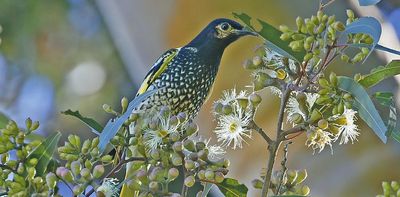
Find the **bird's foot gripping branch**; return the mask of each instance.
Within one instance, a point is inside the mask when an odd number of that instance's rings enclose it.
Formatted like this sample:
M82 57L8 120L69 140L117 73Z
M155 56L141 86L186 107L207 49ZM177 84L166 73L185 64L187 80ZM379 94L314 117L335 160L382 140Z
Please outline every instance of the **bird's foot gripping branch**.
M266 143L265 152L269 157L262 172L252 183L253 187L260 190L261 196L306 196L310 194L310 188L303 183L307 176L307 170L287 169L289 144L299 141L295 138L302 134L306 134L305 144L314 152L320 152L337 144L354 143L361 134L355 121L357 116L363 120L385 144L389 138L400 142L400 134L396 128L396 110L393 99L393 94L389 92L377 92L369 94L367 90L384 79L400 73L400 61L393 61L385 66L377 67L367 75L356 74L352 77L340 76L326 70L335 59L341 59L341 65L354 64L365 61L371 52L376 49L390 50L377 44L380 38L381 28L376 19L369 17L356 18L351 10L346 11L347 18L345 22L337 21L334 15L327 15L323 11L328 4L321 4L319 11L309 18L296 18L297 27L293 29L283 25L277 29L266 22L259 20L262 29L256 30L251 23L251 17L245 14L233 14L240 20L251 30L264 39L265 45L256 49L254 57L244 63L244 68L250 72L253 82L250 90L246 91L226 90L220 100L215 101L213 111L217 126L214 131L217 144L211 144L210 140L200 136L198 126L189 119L187 113L174 113L172 109L165 107L152 111L132 111L140 103L155 92L148 91L135 99L129 104L126 98L121 99L121 112L104 105L104 110L116 117L104 127L93 119L82 116L79 112L69 110L62 113L78 118L90 127L97 137L84 140L75 135L70 135L63 146L57 147L61 133L56 133L41 141L33 140L39 137L33 133L40 125L27 118L25 126L20 126L0 115L0 196L46 196L60 194L60 187L67 188L74 196L119 196L206 196L213 187L226 196L247 196L248 187L229 177L230 162L224 155L227 149L243 148L244 144L249 143L255 131ZM264 99L257 92L266 88L270 89L273 94L281 99L275 131L267 131L255 122L256 113ZM399 194L399 183L394 182L383 182L384 195ZM390 109L388 120L384 120L378 112L372 100L376 100L381 105ZM218 24L220 38L226 35L226 31L239 32L222 24ZM274 169L277 157L283 151L280 168ZM166 55L167 59L159 62L173 62L173 56ZM153 80L150 75L146 80ZM356 52L349 50L354 47ZM108 154L111 149L114 154Z

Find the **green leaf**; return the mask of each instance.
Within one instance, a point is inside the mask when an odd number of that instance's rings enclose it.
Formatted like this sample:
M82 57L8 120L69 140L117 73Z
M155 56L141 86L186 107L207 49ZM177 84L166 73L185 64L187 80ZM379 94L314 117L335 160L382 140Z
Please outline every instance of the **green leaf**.
M201 197L207 197L207 196L210 191L213 185L214 187L214 184L210 183L205 183L203 191Z
M290 58L299 62L302 62L305 55L305 52L294 52L289 46L290 41L284 41L280 39L282 32L274 27L268 23L259 19L256 20L261 24L262 27L260 31L255 30L255 29L251 24L251 17L248 15L244 13L233 13L234 17L242 21L246 26L252 30L257 33L266 40L267 44L267 48L268 47L275 51L283 56Z
M340 35L338 44L346 44L347 40L347 35L350 34L361 33L370 35L373 39L373 43L369 46L370 50L369 54L368 54L364 60L364 62L371 53L379 41L381 36L382 30L380 22L375 18L373 17L361 17L350 24L346 26L346 28ZM357 45L359 44L354 44Z
M48 137L27 156L27 161L34 158L38 159L38 162L35 168L36 169L36 173L38 176L42 176L45 172L48 166L48 165L52 159L53 154L56 149L57 149L57 145L59 141L61 134L60 132L55 132Z
M382 105L386 107L389 107L389 117L387 125L388 129L386 133L386 136L394 139L399 142L400 142L400 132L397 128L396 130L397 120L397 111L393 97L393 93L389 92L377 92L373 95L377 101Z
M100 141L98 146L101 153L103 152L110 141L117 133L126 120L128 119L134 109L139 106L142 102L157 91L155 88L154 90L150 90L138 96L133 100L130 102L126 111L126 112L119 117L114 120L109 120L100 135L99 140Z
M366 88L368 88L375 85L381 81L389 77L391 77L400 74L400 60L395 60L391 62L384 67L373 72L363 77L359 82L360 84Z
M218 187L225 197L246 197L247 195L248 189L244 184L240 184L237 180L230 178L225 178L225 180L221 183L217 184Z
M67 111L61 112L61 113L65 115L69 115L77 118L83 122L90 128L91 128L94 133L98 135L99 135L99 132L103 130L103 127L96 121L94 119L85 117L81 115L79 111L73 111L69 109Z
M360 84L356 82L351 78L343 76L338 77L339 84L339 88L344 91L351 93L354 98L354 102L353 106L358 110L359 115L367 124L371 128L372 128L376 135L385 143L388 141L386 135L387 129L381 117L375 107L371 99L365 90Z
M5 128L5 127L8 123L9 121L8 116L7 118L4 114L0 113L0 128Z

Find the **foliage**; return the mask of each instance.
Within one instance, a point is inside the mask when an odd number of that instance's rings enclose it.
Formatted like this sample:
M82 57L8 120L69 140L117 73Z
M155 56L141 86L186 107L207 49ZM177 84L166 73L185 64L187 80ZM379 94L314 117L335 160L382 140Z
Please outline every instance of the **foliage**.
M103 105L104 111L114 116L104 127L92 118L85 117L77 111L68 110L63 113L77 118L92 129L98 136L92 139L82 140L78 135L70 135L64 145L57 148L61 133L57 132L47 138L43 142L26 140L39 127L39 122L33 122L28 118L24 129L0 114L0 151L1 157L0 170L0 194L25 196L34 195L45 196L57 194L59 183L64 183L74 195L90 195L95 192L100 196L118 196L122 187L122 196L188 196L188 189L200 196L207 196L212 186L216 187L226 196L246 196L248 191L247 186L234 179L228 177L230 162L224 155L226 148L242 148L252 137L252 132L256 131L268 143L269 159L265 171L251 183L255 189L260 189L263 197L270 194L274 196L306 196L310 194L310 188L303 182L307 177L307 171L287 169L288 155L288 143L283 150L284 156L281 169L274 169L274 164L281 145L303 133L307 135L305 144L316 152L321 152L327 147L332 147L337 140L341 144L354 143L360 134L356 123L357 115L368 124L378 137L386 143L388 137L400 141L399 132L396 128L396 111L392 93L377 92L370 97L368 89L386 78L399 74L399 60L394 61L383 67L378 67L366 75L357 74L353 77L339 76L332 72L326 72L329 66L338 56L344 63L353 64L364 62L373 50L381 47L378 43L381 32L380 24L372 17L356 18L352 10L346 10L347 20L344 22L338 21L335 16L325 14L324 9L328 4L321 3L319 11L314 15L308 18L297 17L295 30L283 24L278 29L264 21L258 20L261 26L259 31L253 27L250 15L233 13L235 17L242 21L248 28L259 34L265 44L257 49L254 56L245 62L244 68L252 73L252 90L238 92L234 89L225 92L221 99L214 102L213 112L217 125L214 131L219 144L210 145L210 140L199 136L199 127L184 113L173 114L170 108L165 106L160 109L142 110L136 109L141 102L155 91L148 91L130 102L124 97L121 101L121 111L117 111L108 105ZM281 99L275 138L271 138L254 120L262 99L258 91L268 88ZM384 196L398 194L398 182L383 182ZM382 118L372 100L389 109L389 119ZM126 169L128 175L122 180L115 179L115 174L122 169ZM380 1L360 1L360 5L370 5ZM179 191L170 188L172 184L180 185ZM291 127L283 128L285 120L290 123ZM348 50L350 47L357 49L355 54ZM202 189L195 189L196 184L202 184ZM52 155L57 150L57 156Z

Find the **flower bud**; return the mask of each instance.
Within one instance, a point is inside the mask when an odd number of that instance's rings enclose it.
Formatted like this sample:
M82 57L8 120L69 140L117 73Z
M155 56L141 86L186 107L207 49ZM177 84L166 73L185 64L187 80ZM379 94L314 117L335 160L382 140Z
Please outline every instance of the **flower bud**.
M172 145L172 149L176 152L181 152L183 150L183 146L182 142L178 141L176 142Z
M275 72L277 72L277 78L283 80L285 79L287 74L285 70L283 69L279 69Z
M222 113L223 104L222 104L218 102L217 102L215 103L214 103L213 107L213 111L220 114Z
M193 160L185 160L185 164L184 165L187 170L191 170L195 168L195 164Z
M25 121L26 128L29 130L31 128L32 124L32 120L29 118L28 117Z
M130 180L126 183L129 188L135 191L141 190L140 189L141 185L140 184L137 180L133 179L131 180Z
M195 184L195 180L194 176L189 176L185 178L184 182L185 186L190 187L191 187Z
M322 119L318 121L318 127L324 130L328 128L329 124L327 120L323 119Z
M329 82L324 78L320 78L318 82L319 82L320 86L324 88L329 88L330 86Z
M333 72L331 72L329 76L330 82L333 86L337 87L338 83L338 80L336 74Z
M159 189L159 185L158 182L154 181L151 181L149 184L149 189L152 191L157 191Z
M141 169L136 173L136 175L137 179L144 182L147 180L147 172L145 170Z
M322 114L318 109L314 109L311 114L309 121L311 123L313 123L321 119L322 118Z
M398 191L400 188L400 184L396 181L392 181L391 184L391 186L394 191Z
M332 99L329 95L322 95L314 102L319 105L324 105L329 103L333 100Z
M287 32L290 31L289 27L285 25L280 25L279 28L279 30L283 32Z
M38 121L34 121L32 124L32 125L29 130L32 131L34 131L39 128L39 124L40 125Z
M333 28L338 31L340 31L340 32L345 30L345 26L342 22L338 21L334 23L333 24Z
M259 56L254 56L252 60L253 65L258 66L262 63L262 58Z
M249 97L251 103L254 107L258 106L258 105L261 101L262 100L261 96L260 96L256 93L253 92Z
M226 115L228 115L232 113L233 111L233 109L231 105L227 104L225 105L223 105L222 112Z
M208 180L214 180L215 176L215 173L211 170L206 170L205 173L205 178Z
M89 169L88 168L84 168L80 171L80 175L86 179L86 180L90 179L91 175L91 173Z
M198 126L197 124L192 122L193 123L189 123L186 128L186 135L190 136L191 135L197 132L198 130Z
M172 132L174 133L171 133L170 132L169 137L172 142L176 142L179 141L181 136L180 137L180 133L176 132Z
M207 161L208 159L208 149L202 149L204 150L200 150L197 154L198 158L199 158L204 161Z
M81 167L82 167L80 162L78 161L73 161L70 166L72 173L76 176L80 173L81 169Z
M127 109L129 102L127 98L125 97L124 96L121 100L122 113L124 113Z
M179 176L179 170L176 168L170 168L168 171L168 179L172 181L173 180Z
M96 165L93 170L93 174L94 178L99 178L103 175L105 170L103 165Z
M75 185L73 188L73 192L75 196L77 196L83 192L83 188L82 185Z
M206 179L205 174L206 171L204 170L200 170L197 174L198 178L203 180Z
M215 182L220 183L222 183L224 180L224 174L221 172L216 172L215 175L215 179L214 177L215 181Z
M84 164L86 168L91 169L92 168L92 164L90 160L86 160Z
M280 39L284 41L287 41L291 39L291 33L283 33L280 35Z
M61 172L61 177L68 182L73 182L73 176L70 170L66 169Z
M171 157L171 162L174 166L178 166L182 165L182 159L180 155L176 153L173 153Z
M304 24L304 21L303 20L299 15L296 19L296 24L299 31Z
M292 119L294 123L299 124L304 122L303 116L301 114L297 113L296 113L292 115L291 119Z
M249 99L247 98L238 98L237 100L239 105L242 109L246 109L248 105L249 101Z
M108 113L113 113L113 111L110 105L106 104L102 104L104 105L102 106L104 111Z
M263 182L262 181L258 179L255 179L251 182L253 186L255 189L262 189L263 185Z
M50 189L56 188L55 187L57 183L57 178L55 174L51 172L47 174L46 177L46 183L49 188Z
M188 139L184 141L184 147L188 150L192 152L196 151L195 150L195 145L193 141L189 139Z
M100 160L103 162L107 163L112 161L113 157L110 155L106 155L102 156Z
M354 12L352 10L348 9L347 8L346 13L347 17L350 18L354 18Z
M295 182L297 185L302 183L307 177L307 172L305 169L297 172L297 176Z

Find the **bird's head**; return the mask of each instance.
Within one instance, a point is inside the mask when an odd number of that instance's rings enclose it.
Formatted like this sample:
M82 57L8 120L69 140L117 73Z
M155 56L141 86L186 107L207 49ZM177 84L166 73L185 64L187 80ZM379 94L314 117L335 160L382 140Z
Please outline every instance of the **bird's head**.
M254 32L250 31L245 28L239 23L229 19L220 18L222 19L216 19L211 22L199 33L197 37L187 45L197 47L203 48L202 47L209 49L209 48L222 49L222 50L226 47L231 43L235 41L239 38L248 35L256 35Z

